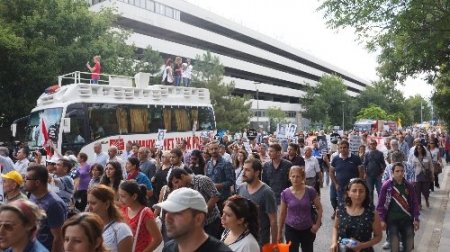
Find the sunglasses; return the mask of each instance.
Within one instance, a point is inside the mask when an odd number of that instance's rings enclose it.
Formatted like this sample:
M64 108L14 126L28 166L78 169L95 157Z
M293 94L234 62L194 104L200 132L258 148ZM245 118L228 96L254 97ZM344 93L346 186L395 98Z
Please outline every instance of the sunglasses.
M2 229L2 228L7 231L13 231L15 226L16 226L16 224L10 223L0 223L0 229Z

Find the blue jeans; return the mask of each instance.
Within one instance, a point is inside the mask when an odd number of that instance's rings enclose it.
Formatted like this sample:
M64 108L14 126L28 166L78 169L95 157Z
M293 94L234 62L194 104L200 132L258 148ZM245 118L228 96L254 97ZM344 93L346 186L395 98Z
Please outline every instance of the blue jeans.
M402 250L405 252L409 252L413 250L414 246L414 232L413 221L409 219L403 220L396 220L387 222L387 228L389 232L391 248L391 252L400 252L399 247L400 237L401 237L404 249Z
M181 82L181 76L175 75L175 86L180 86Z
M329 190L330 188L330 201L332 206L335 211L338 205L336 189L335 188L334 183L331 182L330 186Z
M377 193L378 197L380 195L381 183L381 178L377 177L369 176L367 176L366 181L366 183L369 189L369 194L373 203L374 197L374 188L376 188Z
M90 84L98 84L98 79L91 79L90 82Z
M182 78L183 84L185 87L190 87L191 81L191 79L187 78Z

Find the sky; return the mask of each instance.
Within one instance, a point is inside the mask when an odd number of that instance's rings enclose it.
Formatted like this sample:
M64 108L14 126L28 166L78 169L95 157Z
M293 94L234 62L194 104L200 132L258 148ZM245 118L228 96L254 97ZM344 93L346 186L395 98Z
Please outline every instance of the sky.
M321 3L317 0L221 0L185 0L191 3L251 29L266 35L340 68L358 77L368 81L378 81L376 70L377 65L375 53L369 53L362 44L356 41L356 36L351 28L332 30L326 27L322 12L318 12L317 8ZM418 94L427 98L431 96L433 88L423 80L409 78L404 85L399 85L398 89L402 91L405 97L413 96Z

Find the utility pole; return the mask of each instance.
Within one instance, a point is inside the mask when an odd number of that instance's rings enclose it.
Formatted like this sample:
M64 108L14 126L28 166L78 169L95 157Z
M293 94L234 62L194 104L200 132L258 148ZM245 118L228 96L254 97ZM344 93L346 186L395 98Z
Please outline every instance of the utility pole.
M257 122L258 128L259 126L259 113L260 115L259 106L259 93L258 84L260 84L260 82L254 82L256 91L256 105L257 109L256 107L257 113L256 111Z

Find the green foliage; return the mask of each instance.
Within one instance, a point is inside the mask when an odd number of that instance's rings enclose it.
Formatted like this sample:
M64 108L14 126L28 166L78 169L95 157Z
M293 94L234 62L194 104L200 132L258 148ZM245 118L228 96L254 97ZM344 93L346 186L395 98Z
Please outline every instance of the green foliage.
M164 62L159 52L152 50L152 46L148 46L144 51L144 52L141 58L139 58L139 62L137 63L134 71L137 72L144 72L149 73L153 76L154 76L160 72L161 72L161 67L164 63ZM159 82L160 82L161 78L158 78Z
M77 71L88 71L85 66L86 62L91 60L94 55L102 55L102 72L116 74L133 74L134 58L134 47L124 44L129 34L118 28L111 29L114 25L116 17L112 10L106 10L96 13L89 11L87 1L81 0L1 0L0 5L0 56L1 69L0 74L0 87L5 91L0 93L0 99L2 103L0 114L9 123L14 119L29 113L34 106L37 98L46 88L57 81L57 76L66 73Z
M411 124L416 123L421 123L421 105L423 106L422 113L422 118L424 122L427 121L431 120L431 108L426 100L422 97L419 95L415 95L417 96L409 97L406 101L406 106L410 113L411 118L412 116Z
M304 110L303 116L310 119L314 124L318 123L323 125L326 127L334 125L342 125L342 111L344 111L346 124L347 129L352 123L356 105L349 95L346 93L347 89L341 78L333 75L324 75L320 80L315 87L308 85L306 94L301 99L301 104Z
M233 96L232 93L234 89L234 83L223 83L224 68L217 56L213 56L209 51L204 54L196 57L192 84L197 87L208 88L210 92L211 101L215 111L215 115L218 129L227 129L231 131L237 131L247 127L248 125L251 114L250 108L251 104L248 97L241 97Z
M319 9L323 10L329 27L336 28L351 27L355 29L360 41L366 42L367 48L373 51L381 51L378 60L379 64L378 71L383 78L402 82L409 76L414 76L426 73L428 82L435 84L436 93L433 97L439 116L444 116L446 122L450 125L450 119L445 112L448 108L446 101L450 100L450 94L448 90L448 77L450 70L447 66L450 53L450 5L448 1L424 0L404 1L388 0L353 1L331 0L324 0ZM404 113L407 120L417 121L417 115L408 115Z
M437 115L449 126L450 124L450 72L445 72L447 73L442 75L436 80L435 84L436 88L436 92L433 94L432 99L436 108Z
M381 108L380 107L373 104L370 104L368 107L364 108L363 108L358 112L357 119L359 120L364 119L383 120L387 119L388 115L387 115L386 111Z
M287 123L286 117L286 113L283 111L282 111L280 107L269 107L266 111L270 124L269 122L270 127L269 131L272 132L276 130L276 127L278 123Z

